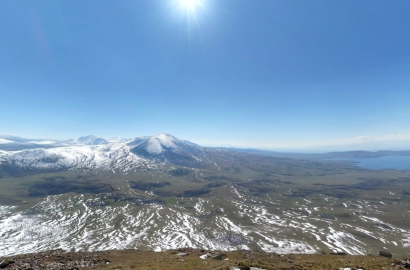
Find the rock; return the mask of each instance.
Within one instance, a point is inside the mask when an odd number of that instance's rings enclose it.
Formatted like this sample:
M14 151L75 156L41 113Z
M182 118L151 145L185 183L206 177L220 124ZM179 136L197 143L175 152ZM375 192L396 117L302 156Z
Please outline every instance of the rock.
M7 267L9 265L15 262L8 259L6 259L1 262L0 263L0 268L3 269Z
M387 250L383 250L379 252L379 256L380 256L388 258L392 258L392 253Z
M186 256L189 254L187 253L180 252L174 255L178 256Z
M328 254L333 255L341 255L339 256L347 255L345 252L332 252Z
M222 258L222 254L221 254L217 252L211 252L207 254L207 256L213 259L217 260L221 260Z
M289 258L288 263L292 263L294 262L290 259Z
M235 266L230 266L230 268L228 269L233 270L240 270L240 268Z
M392 264L392 266L396 266L394 267L398 266L403 267L406 269L410 269L410 259L408 259L406 260L400 261Z
M264 270L266 269L255 267L250 267L250 270Z

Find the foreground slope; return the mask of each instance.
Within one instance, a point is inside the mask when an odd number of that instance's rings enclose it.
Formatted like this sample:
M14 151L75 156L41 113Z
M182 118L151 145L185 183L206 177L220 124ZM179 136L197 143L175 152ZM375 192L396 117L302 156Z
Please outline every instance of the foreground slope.
M71 252L67 253L60 250L50 251L38 254L10 257L1 267L7 269L38 269L36 268L57 270L64 269L121 269L125 270L132 269L164 269L171 270L192 269L251 270L255 269L278 270L294 269L317 270L342 269L359 269L374 270L404 269L410 260L401 260L372 256L349 256L317 255L288 255L250 251L222 252L210 252L205 250L191 249L181 249L155 253L132 250L114 250L102 252Z

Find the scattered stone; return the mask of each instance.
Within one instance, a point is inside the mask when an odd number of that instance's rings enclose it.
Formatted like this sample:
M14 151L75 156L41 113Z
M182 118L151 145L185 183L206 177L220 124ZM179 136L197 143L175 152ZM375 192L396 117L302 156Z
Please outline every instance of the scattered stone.
M221 254L217 252L211 252L207 254L207 256L213 259L217 260L221 260L222 258L222 254Z
M3 269L7 267L9 265L13 263L14 263L14 262L8 259L6 259L1 262L0 263L0 268Z
M255 267L250 267L250 270L264 270L266 269Z
M189 254L187 253L180 252L174 255L178 256L182 256L180 257L185 256L186 256Z
M338 256L348 255L344 252L332 252L328 254L333 255L340 255Z
M70 269L71 270L78 270L81 268L93 268L99 264L104 264L107 260L100 259L95 253L67 253L62 250L56 250L52 251L42 252L36 254L30 255L22 255L17 257L13 257L13 259L0 260L0 269L15 270L31 270L35 269L56 270Z
M395 263L392 263L392 266L396 267L394 268L410 269L410 259L406 259L408 260L399 261Z
M223 260L227 261L230 260L228 259L230 258L227 258Z
M184 259L180 259L181 262L184 262Z
M380 256L388 258L392 258L392 253L390 251L386 250L383 250L379 252L379 256Z
M230 266L230 270L239 270L241 269L235 266Z
M206 259L208 256L208 254L204 254L198 257L202 258L200 259Z

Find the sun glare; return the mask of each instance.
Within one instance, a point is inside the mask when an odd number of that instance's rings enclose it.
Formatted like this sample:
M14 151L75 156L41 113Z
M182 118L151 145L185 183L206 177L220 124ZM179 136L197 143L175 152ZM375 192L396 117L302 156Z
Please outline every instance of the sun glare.
M195 4L195 0L181 0L183 5L188 6L186 7L191 7Z
M189 10L193 10L194 8L200 4L200 0L179 0L181 6Z
M180 0L182 3L181 4L187 7L192 7L196 4L196 0Z

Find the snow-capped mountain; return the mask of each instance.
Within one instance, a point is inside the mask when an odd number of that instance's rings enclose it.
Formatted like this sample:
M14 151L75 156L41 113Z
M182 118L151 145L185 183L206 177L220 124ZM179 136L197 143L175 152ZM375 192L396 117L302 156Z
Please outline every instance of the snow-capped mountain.
M131 153L129 147L124 144L108 144L110 145L84 146L60 147L49 149L33 149L14 152L10 153L0 152L0 160L3 159L8 166L14 166L19 168L31 170L35 169L44 170L62 170L85 169L110 170L117 170L126 171L136 169L148 169L157 167L154 163Z
M58 142L54 140L44 139L34 139L24 138L17 136L10 135L0 134L0 143L23 143L42 144L52 144Z
M10 142L14 142L14 143L18 142L21 143L25 143L31 141L33 141L33 139L28 139L17 136L2 134L0 134L0 139L3 140L4 140L10 143Z
M66 146L85 145L101 145L108 144L109 142L103 138L95 135L89 135L87 136L83 136L76 139L72 139L56 144L56 146Z
M165 163L187 166L194 166L206 163L209 159L203 147L197 145L186 141L181 140L169 134L163 133L155 136L137 138L131 141L109 143L107 140L93 135L81 137L77 139L54 144L52 148L46 148L26 149L18 151L0 151L0 165L9 168L17 168L27 170L74 170L78 169L101 170L113 170L124 171L157 168L161 167Z
M133 153L148 159L180 165L196 165L208 161L208 156L203 152L204 148L196 144L179 139L167 133L162 133L155 136L138 138L127 144L134 147L130 149Z
M6 144L13 143L13 141L1 138L0 139L0 144Z
M41 148L49 148L50 146L51 145L56 143L57 141L53 140L41 139L32 139L24 138L17 136L0 134L0 149L3 150L7 150L9 151L26 149Z
M117 137L114 137L108 140L109 143L127 142L133 140L132 138L126 138L119 136L115 136Z

